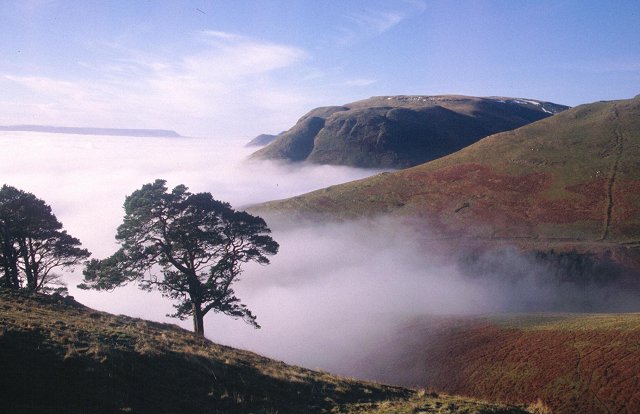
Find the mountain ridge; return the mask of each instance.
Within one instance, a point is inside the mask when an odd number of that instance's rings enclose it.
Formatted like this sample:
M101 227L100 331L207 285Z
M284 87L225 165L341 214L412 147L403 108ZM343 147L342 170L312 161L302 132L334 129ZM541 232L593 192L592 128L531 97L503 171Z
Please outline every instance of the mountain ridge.
M37 125L8 125L6 126L0 126L0 131L33 132L55 133L66 134L96 135L115 136L148 137L184 137L173 130L153 129L134 129L112 128L80 127L55 126Z
M519 245L562 246L583 250L591 248L602 252L612 247L631 258L633 262L640 263L640 98L585 104L514 130L493 135L452 154L415 167L327 188L289 199L269 202L250 208L257 213L287 216L311 216L339 220L386 215L417 218L425 223L435 238L493 242L505 241Z
M296 162L303 161L320 164L345 165L368 168L407 168L452 153L490 134L512 129L566 110L567 106L531 99L495 97L476 97L457 95L424 96L420 95L399 95L395 96L377 96L340 106L331 106L315 108L300 118L294 126L265 147L253 153L249 158L260 159L278 159Z

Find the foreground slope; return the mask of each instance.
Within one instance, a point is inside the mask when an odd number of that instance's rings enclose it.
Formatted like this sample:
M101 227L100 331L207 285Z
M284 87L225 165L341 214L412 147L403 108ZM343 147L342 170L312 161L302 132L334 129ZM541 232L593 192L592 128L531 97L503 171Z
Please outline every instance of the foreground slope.
M0 388L2 392L1 412L40 413L109 413L120 412L143 413L364 413L410 413L426 410L437 412L524 412L517 408L479 403L454 397L420 394L410 390L345 379L284 364L252 353L218 345L175 326L94 311L71 300L44 296L25 297L11 292L0 291Z
M560 247L599 251L612 250L623 259L638 264L640 258L640 96L633 99L583 105L515 130L490 136L462 150L443 158L412 168L393 173L384 173L370 178L332 187L289 199L262 204L253 208L255 212L290 217L294 215L330 219L346 219L384 215L419 218L428 226L430 234L437 238L510 243L541 248Z
M544 118L566 109L568 107L547 102L508 98L486 98L446 95L442 96L391 96L375 97L341 106L316 108L301 118L294 127L283 133L269 145L253 154L251 158L296 161L305 161L321 164L331 164L370 168L404 168L417 165L451 153L475 142L480 138L499 132L513 129Z
M640 413L640 314L521 314L485 317L463 318L434 317L417 319L408 324L395 335L392 346L380 347L386 351L367 357L360 368L368 377L392 383L423 387L430 386L449 392L502 401L530 401L539 399L555 413Z

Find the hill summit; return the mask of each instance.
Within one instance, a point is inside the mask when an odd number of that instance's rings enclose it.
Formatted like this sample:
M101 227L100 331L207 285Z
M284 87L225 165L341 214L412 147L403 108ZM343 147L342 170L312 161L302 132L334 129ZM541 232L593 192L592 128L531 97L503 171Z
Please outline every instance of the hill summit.
M404 168L414 166L452 153L494 133L511 130L552 115L568 108L562 105L530 99L495 97L485 98L453 95L433 96L401 96L374 97L344 105L317 108L304 115L294 126L268 145L252 154L251 159L277 159L291 161L306 161L319 164L344 165L367 168Z

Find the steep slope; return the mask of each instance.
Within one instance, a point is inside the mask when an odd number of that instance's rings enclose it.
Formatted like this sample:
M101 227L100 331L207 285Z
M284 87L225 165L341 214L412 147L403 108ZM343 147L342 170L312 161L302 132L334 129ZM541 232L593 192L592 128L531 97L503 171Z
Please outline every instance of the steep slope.
M284 364L252 353L218 345L175 326L94 311L66 298L43 296L27 296L0 290L0 388L1 392L0 411L15 413L228 413L364 413L411 413L437 406L443 412L477 412L490 413L525 412L519 408L481 403L445 395L428 395L405 389L345 379Z
M269 145L253 154L251 158L266 159L279 159L291 161L305 161L322 164L332 164L371 168L403 168L417 165L448 154L465 147L490 134L513 129L544 118L568 108L561 105L541 101L506 98L482 98L462 96L390 96L386 97L375 97L341 106L317 108L302 117L294 127L285 132Z
M555 413L640 413L640 349L640 314L554 314L526 315L522 314L471 318L452 318L436 317L416 319L397 332L392 343L380 348L381 352L368 356L359 368L371 379L413 386L429 386L476 397L507 401L540 400Z
M328 219L345 219L383 215L419 218L434 238L463 241L505 242L525 246L573 248L595 251L615 250L625 260L640 264L640 96L633 99L583 105L515 130L490 136L454 154L413 168L393 173L385 173L369 178L313 192L286 200L270 202L251 208L255 212L285 217L306 216Z

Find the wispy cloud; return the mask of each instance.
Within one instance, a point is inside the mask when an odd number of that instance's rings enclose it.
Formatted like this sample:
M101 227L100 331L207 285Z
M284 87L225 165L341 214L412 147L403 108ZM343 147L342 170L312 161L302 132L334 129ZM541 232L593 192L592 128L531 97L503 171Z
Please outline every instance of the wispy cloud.
M425 2L418 0L406 0L395 4L395 8L382 10L376 9L365 9L357 13L353 13L346 16L346 23L339 30L340 35L336 38L336 42L340 45L345 46L349 46L354 44L363 39L379 35L391 29L399 24L404 20L410 17L423 12L426 8Z
M210 45L212 48L201 54L186 59L187 66L191 68L203 68L207 70L213 69L216 75L230 76L238 76L265 72L289 66L306 58L307 54L301 49L289 46L257 40L234 34L212 31L203 31L198 34L202 40ZM209 58L221 58L225 60L212 63Z
M80 79L62 79L44 76L0 75L0 83L13 89L20 88L22 115L23 120L54 124L77 124L103 126L171 128L189 134L204 135L215 134L229 136L249 133L246 120L256 114L273 114L263 117L279 125L264 125L264 131L281 128L282 116L298 117L306 96L278 78L278 71L291 69L308 58L305 51L291 46L262 41L230 33L205 31L194 34L199 45L196 51L171 59L150 55L143 51L127 49L117 44L107 45L113 55L104 62L78 62L77 66L90 74ZM0 123L8 121L7 116L15 117L16 113L9 108L12 102L0 102ZM14 123L24 122L17 118Z
M3 78L21 85L29 89L37 91L43 94L58 96L62 96L74 99L79 98L84 95L84 90L76 83L68 81L52 79L46 77L32 76L26 76L4 75Z
M354 79L348 80L343 83L344 86L351 87L359 87L368 86L376 83L377 81L373 79L368 79L360 78L358 79Z
M349 16L352 21L358 26L371 29L375 32L380 33L387 31L402 21L405 17L402 13L395 11L377 11L367 10L359 14Z

